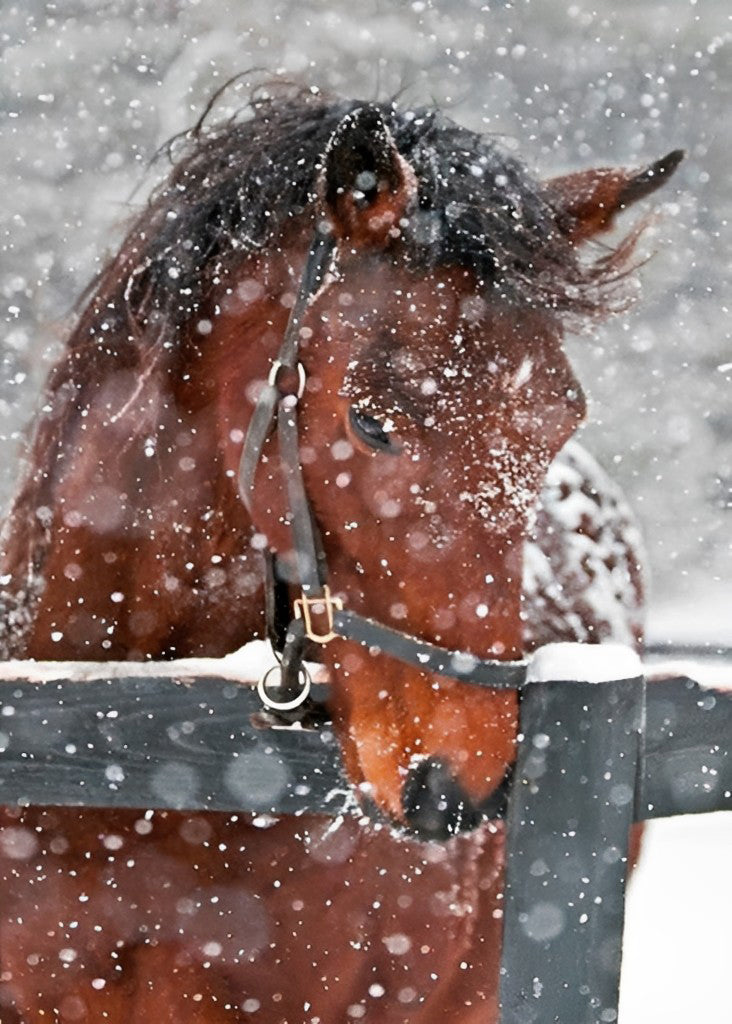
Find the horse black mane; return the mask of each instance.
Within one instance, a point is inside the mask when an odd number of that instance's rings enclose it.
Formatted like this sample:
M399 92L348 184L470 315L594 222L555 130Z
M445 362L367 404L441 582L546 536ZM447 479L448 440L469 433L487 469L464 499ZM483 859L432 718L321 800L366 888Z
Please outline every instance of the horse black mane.
M131 228L119 254L101 276L93 298L69 343L86 347L101 330L114 334L126 321L130 341L160 340L184 325L246 256L277 242L295 221L316 214L319 164L329 138L343 117L364 104L358 101L328 98L316 90L294 89L278 95L254 94L243 112L219 124L207 125L205 115L194 128L169 144L173 170ZM564 214L555 207L550 190L488 138L458 125L437 110L425 107L402 109L390 102L370 105L379 109L402 156L412 165L418 180L418 204L403 232L399 253L418 272L443 263L469 268L486 289L496 289L507 301L548 310L578 326L604 313L618 302L631 244L623 244L616 250L601 249L599 259L588 263L569 239Z

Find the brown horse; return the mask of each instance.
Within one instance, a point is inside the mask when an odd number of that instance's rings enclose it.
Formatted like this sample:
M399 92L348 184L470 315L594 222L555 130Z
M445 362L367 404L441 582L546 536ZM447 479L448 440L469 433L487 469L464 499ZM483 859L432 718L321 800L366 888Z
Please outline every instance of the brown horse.
M306 385L298 403L304 487L327 561L331 588L353 612L448 649L503 662L548 639L639 639L640 588L636 551L622 502L589 459L576 449L553 461L585 415L583 393L561 348L563 327L592 320L620 305L636 232L613 250L591 244L623 208L654 190L675 169L677 153L642 171L590 170L541 183L489 141L426 109L332 101L310 92L253 101L247 118L193 130L170 174L101 276L50 380L23 481L3 534L3 655L44 659L140 659L225 654L265 632L263 551L275 553L282 576L293 578L292 515L275 435L265 437L247 512L237 484L244 439L284 335L296 329L303 381L272 378L285 391ZM322 648L332 680L332 710L350 776L396 827L365 821L30 808L4 810L0 846L3 893L0 915L0 1018L9 1022L202 1022L487 1021L495 1019L501 926L502 830L492 823L446 840L458 822L476 826L513 759L517 724L516 693L469 685L337 637ZM411 839L404 828L421 828L418 794L436 786L446 794L444 815L428 822L434 841ZM303 297L301 282L317 235L330 246L321 275ZM535 532L522 593L524 546ZM536 504L551 465L542 508Z

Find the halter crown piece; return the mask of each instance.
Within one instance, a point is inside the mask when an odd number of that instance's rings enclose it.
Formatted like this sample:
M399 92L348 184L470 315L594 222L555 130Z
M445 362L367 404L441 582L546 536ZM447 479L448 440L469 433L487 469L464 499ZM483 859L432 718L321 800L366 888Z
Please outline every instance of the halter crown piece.
M239 470L239 493L246 507L251 513L251 498L264 444L276 423L281 461L289 507L289 518L301 595L294 603L294 615L287 629L284 646L280 657L281 689L290 699L275 702L265 689L272 669L261 678L257 689L264 704L275 710L292 710L308 697L311 682L302 662L307 640L325 645L338 635L423 670L451 677L459 681L493 689L519 689L526 680L526 661L483 660L469 653L447 649L365 617L343 607L342 598L333 596L327 584L327 562L304 484L300 457L297 405L305 390L306 373L298 358L300 327L308 304L322 284L327 269L336 254L336 243L327 223L319 223L309 250L295 301L279 351L255 406L244 441ZM274 575L271 569L273 554L269 552L270 567L266 582L267 625L272 627L274 612ZM297 376L298 386L295 393L284 391L279 384L284 373ZM325 629L318 633L312 616L325 616Z

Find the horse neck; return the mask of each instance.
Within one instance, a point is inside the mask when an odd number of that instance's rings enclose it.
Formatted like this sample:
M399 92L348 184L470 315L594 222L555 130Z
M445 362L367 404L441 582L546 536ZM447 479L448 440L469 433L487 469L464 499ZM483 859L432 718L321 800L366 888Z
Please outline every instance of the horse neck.
M248 548L250 524L222 467L210 394L198 393L195 402L171 383L187 376L174 370L165 354L150 352L133 368L110 357L99 375L87 374L79 388L56 388L47 397L50 409L41 420L30 452L29 467L5 528L2 565L5 581L3 600L10 617L1 640L5 657L105 659L227 653L257 632L258 615L248 617L245 604L240 621L228 623L218 614L217 630L211 628L212 609L246 590L257 593L260 572ZM52 387L63 374L57 371Z

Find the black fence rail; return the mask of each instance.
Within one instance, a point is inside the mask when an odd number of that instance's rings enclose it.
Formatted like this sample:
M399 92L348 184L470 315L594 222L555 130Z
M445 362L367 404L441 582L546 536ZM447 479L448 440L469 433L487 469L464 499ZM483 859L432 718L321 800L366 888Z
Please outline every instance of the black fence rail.
M562 678L529 682L521 693L521 741L506 805L497 813L507 819L507 861L501 989L502 1024L605 1024L616 1020L629 834L633 821L732 808L732 690L703 688L685 675L648 682L642 676L593 682ZM175 667L147 667L148 675L123 676L85 673L83 678L51 678L37 663L16 678L0 679L0 803L338 815L354 810L356 802L343 770L338 745L327 721L314 728L277 727L264 717L253 686L214 676L176 678ZM667 655L692 654L666 648ZM40 672L45 682L27 678Z

